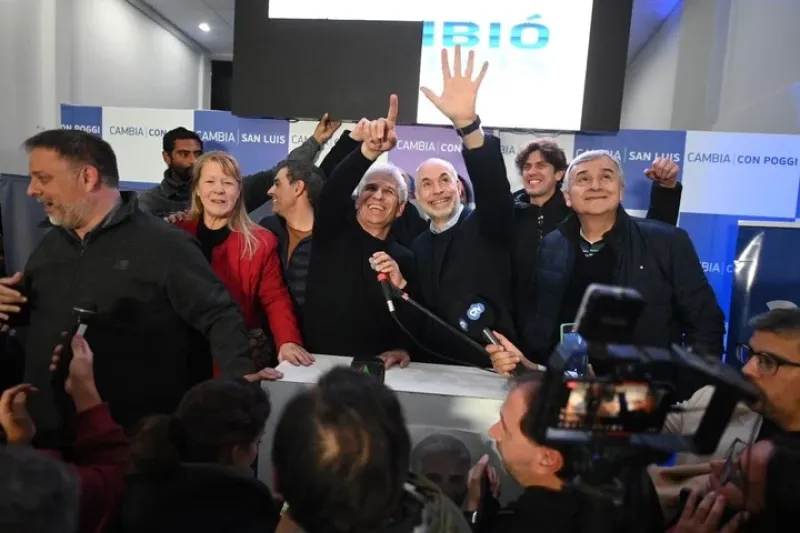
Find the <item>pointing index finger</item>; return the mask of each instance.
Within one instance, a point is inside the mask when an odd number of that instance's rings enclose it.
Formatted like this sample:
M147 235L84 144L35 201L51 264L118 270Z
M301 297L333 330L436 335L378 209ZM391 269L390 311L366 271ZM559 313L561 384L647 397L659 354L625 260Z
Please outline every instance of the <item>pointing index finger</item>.
M398 114L398 98L396 94L390 95L389 107L387 115L387 120L392 126L396 123Z

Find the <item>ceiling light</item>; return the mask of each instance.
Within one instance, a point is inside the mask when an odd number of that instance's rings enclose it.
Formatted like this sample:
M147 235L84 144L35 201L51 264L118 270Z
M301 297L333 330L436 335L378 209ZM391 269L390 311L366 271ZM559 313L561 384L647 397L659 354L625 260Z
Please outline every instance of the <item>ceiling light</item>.
M198 25L198 27L201 31L206 32L210 32L210 28L211 29L208 23L203 22Z

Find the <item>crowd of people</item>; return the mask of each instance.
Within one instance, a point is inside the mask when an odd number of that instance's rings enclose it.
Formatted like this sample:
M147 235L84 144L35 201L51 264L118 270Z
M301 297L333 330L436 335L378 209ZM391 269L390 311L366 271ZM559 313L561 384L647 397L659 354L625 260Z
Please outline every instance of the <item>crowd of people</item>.
M626 181L621 164L609 151L586 151L570 161L553 139L537 139L515 159L524 188L512 194L498 138L483 132L476 105L487 67L456 47L453 61L442 51L443 92L422 91L461 136L467 176L459 176L450 162L432 158L413 170L375 162L397 144L398 97L391 95L385 118L363 119L341 136L318 166L315 158L342 125L325 115L310 138L274 168L245 177L231 154L205 151L199 136L181 127L163 138L164 180L139 196L119 190L119 174L112 146L81 130L49 130L24 141L30 164L29 195L41 203L52 226L20 272L0 280L1 334L24 340L24 375L0 399L0 422L9 445L0 449L0 530L18 532L297 531L331 533L446 531L498 532L524 530L607 531L731 531L793 517L785 472L796 470L795 444L800 425L800 312L778 309L756 320L754 337L740 347L745 376L765 395L760 405L741 408L758 441L735 459L740 483L723 474L714 460L731 455L720 449L713 457L679 457L678 465L643 472L644 519L632 522L629 513L566 488L567 465L561 451L534 441L523 421L540 390L540 367L565 334L572 332L583 294L593 282L635 288L647 301L632 342L649 346L682 345L702 358L721 358L725 320L687 233L676 227L681 193L676 163L657 158L645 174L653 183L648 219L632 218L622 207ZM473 466L461 491L410 473L411 442L397 396L373 378L338 368L292 400L280 415L272 447L275 495L252 474L270 408L266 382L282 378L277 364L314 365L314 353L341 355L403 368L413 361L474 366L517 377L490 435L509 474L525 491L505 509L481 490L483 476L498 479L484 457ZM478 299L492 308L499 345L479 349L400 302L389 311L377 274L456 327L463 302ZM686 413L708 404L709 389L674 375ZM692 432L691 414L669 419L665 431ZM269 201L273 214L256 224L247 214ZM736 415L728 431L738 431Z

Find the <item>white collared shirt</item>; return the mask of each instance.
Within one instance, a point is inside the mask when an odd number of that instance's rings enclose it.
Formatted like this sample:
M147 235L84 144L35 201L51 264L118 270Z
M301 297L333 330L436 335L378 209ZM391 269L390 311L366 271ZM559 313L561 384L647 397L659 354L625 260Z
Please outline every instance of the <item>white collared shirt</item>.
M435 234L439 234L444 232L452 228L458 221L461 215L464 208L463 204L459 203L459 205L454 214L441 229L435 227L433 221L431 221L430 226L430 231Z

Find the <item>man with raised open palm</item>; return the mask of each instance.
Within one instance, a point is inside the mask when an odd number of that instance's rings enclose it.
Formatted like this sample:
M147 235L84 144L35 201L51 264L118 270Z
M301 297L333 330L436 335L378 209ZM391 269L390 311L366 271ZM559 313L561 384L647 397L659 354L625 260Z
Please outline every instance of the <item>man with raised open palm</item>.
M513 224L513 202L499 139L483 132L476 105L480 87L488 68L485 62L476 72L474 52L470 51L463 67L461 48L456 46L452 68L447 50L442 51L443 88L439 96L425 86L420 90L450 121L463 142L462 154L474 189L475 209L464 206L460 200L461 184L452 165L440 159L426 160L417 171L414 179L417 202L430 218L430 227L411 245L416 257L422 295L427 305L439 315L454 322L458 310L471 295L479 296L492 305L495 318L494 328L508 336L515 337L511 308L511 282L510 255ZM491 367L488 357L429 325L428 344L437 352L468 364Z

